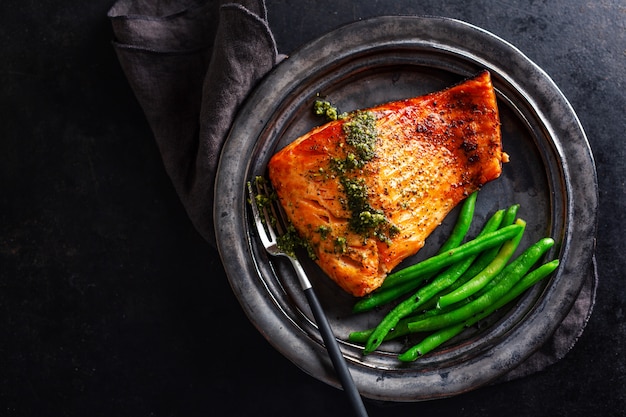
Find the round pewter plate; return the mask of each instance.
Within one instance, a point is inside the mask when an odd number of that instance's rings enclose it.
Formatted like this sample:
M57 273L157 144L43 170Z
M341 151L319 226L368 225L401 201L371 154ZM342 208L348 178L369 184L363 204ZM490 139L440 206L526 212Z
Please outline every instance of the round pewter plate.
M452 396L481 386L511 371L545 343L569 311L590 272L596 231L597 185L594 162L586 137L571 106L549 77L512 45L481 29L459 21L433 17L381 17L345 26L317 39L278 65L250 95L237 117L223 149L216 184L215 224L219 249L231 286L250 320L277 350L308 374L339 388L339 384L291 265L265 254L251 220L245 192L246 181L265 173L267 162L276 151L324 121L311 112L315 98L323 96L345 112L443 89L485 69L490 71L498 99L504 150L511 156L500 178L487 184L479 193L474 223L469 235L475 235L489 215L501 208L520 203L519 216L528 223L521 249L548 235L558 242L546 258L558 257L562 262L556 272L476 328L471 328L430 354L408 364L399 362L395 355L415 343L421 336L385 343L376 352L363 357L360 346L347 342L349 332L374 327L388 309L355 315L350 312L355 299L338 288L306 256L301 259L321 301L361 394L371 399L395 401L417 401ZM433 253L448 235L459 211L457 207L428 239L425 248L399 267L414 263Z

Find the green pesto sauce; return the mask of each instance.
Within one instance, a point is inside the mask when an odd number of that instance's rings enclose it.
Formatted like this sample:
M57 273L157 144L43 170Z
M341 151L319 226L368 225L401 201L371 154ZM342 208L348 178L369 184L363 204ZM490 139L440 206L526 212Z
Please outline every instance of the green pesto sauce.
M373 236L382 241L387 241L398 233L399 229L390 223L382 211L373 208L369 203L368 196L368 191L365 182L362 178L349 178L343 175L340 180L346 194L347 199L345 203L351 213L349 224L350 229L359 234L366 237Z
M356 169L364 167L365 161L358 159L354 153L348 153L347 157L343 159L337 158L333 158L330 163L332 171L339 175L343 175Z
M331 168L338 176L346 196L345 205L351 213L349 224L350 229L356 233L365 237L374 236L383 241L387 241L398 233L398 228L390 224L382 211L374 209L369 203L369 194L364 179L352 176L351 173L364 167L376 154L376 145L378 138L375 115L370 112L356 112L350 120L344 123L343 130L346 136L346 142L354 152L348 152L346 158L342 159L335 158L331 162Z
M364 163L370 160L375 156L376 144L378 136L376 126L376 117L370 112L357 112L352 119L343 124L343 128L346 138L346 142L353 147L356 152L357 157Z
M288 255L294 257L296 256L296 250L303 247L306 251L309 258L315 260L317 257L313 248L309 241L300 237L292 223L288 223L286 233L277 237L277 244L278 248Z
M337 107L336 107L328 101L323 99L319 99L314 102L314 113L317 115L324 116L330 120L336 120L344 118L347 116L347 113L343 113L339 114Z
M316 231L321 234L320 235L321 239L324 240L326 239L331 230L332 229L328 226L321 225L323 226L319 226Z
M347 249L347 239L344 237L337 237L334 242L335 247L335 251L339 253L345 253Z

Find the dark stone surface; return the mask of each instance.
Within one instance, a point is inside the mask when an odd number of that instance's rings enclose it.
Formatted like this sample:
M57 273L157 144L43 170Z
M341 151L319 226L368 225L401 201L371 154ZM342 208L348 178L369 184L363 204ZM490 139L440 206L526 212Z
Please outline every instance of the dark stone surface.
M0 6L1 61L0 66L0 416L175 416L220 415L222 409L230 416L264 415L281 416L346 416L351 414L342 393L301 372L272 348L245 317L229 287L216 253L193 229L166 176L151 133L121 71L110 44L111 30L105 13L114 1L66 2L8 0ZM626 205L625 158L626 7L618 1L525 1L521 2L459 1L268 1L269 20L281 52L287 53L333 28L366 17L389 14L427 14L457 18L478 25L513 43L547 72L566 95L582 121L597 160L600 202L597 260L600 278L596 309L582 338L566 358L539 374L504 384L485 388L450 399L410 404L367 403L371 416L437 415L480 416L624 416L626 407L626 292L623 280L626 261L620 256Z

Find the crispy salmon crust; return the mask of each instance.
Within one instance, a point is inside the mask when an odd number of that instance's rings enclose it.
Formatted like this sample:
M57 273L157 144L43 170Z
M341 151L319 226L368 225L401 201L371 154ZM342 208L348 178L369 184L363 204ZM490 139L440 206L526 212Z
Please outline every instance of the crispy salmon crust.
M350 224L352 213L347 204L346 191L338 174L332 170L333 161L345 159L351 151L343 125L355 117L356 112L343 119L330 122L314 129L300 137L275 154L268 164L269 178L288 217L300 235L310 243L317 257L316 262L323 271L344 290L359 298L377 289L390 271L406 258L418 252L424 245L426 239L456 205L488 182L500 176L503 158L499 118L495 94L489 73L485 71L470 79L444 90L419 97L388 103L362 111L375 116L376 138L374 157L350 175L366 185L368 203L374 209L382 212L395 231L386 238L357 232Z

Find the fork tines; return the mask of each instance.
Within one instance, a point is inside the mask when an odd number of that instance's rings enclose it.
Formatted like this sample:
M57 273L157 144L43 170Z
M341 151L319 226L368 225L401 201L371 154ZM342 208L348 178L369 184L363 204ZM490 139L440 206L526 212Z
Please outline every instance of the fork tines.
M282 235L285 229L281 223L284 219L280 208L275 206L277 198L271 186L265 178L261 176L256 176L253 180L248 183L249 195L256 224L259 231L263 229L267 234L268 239L270 240L269 244L276 242L278 236Z

